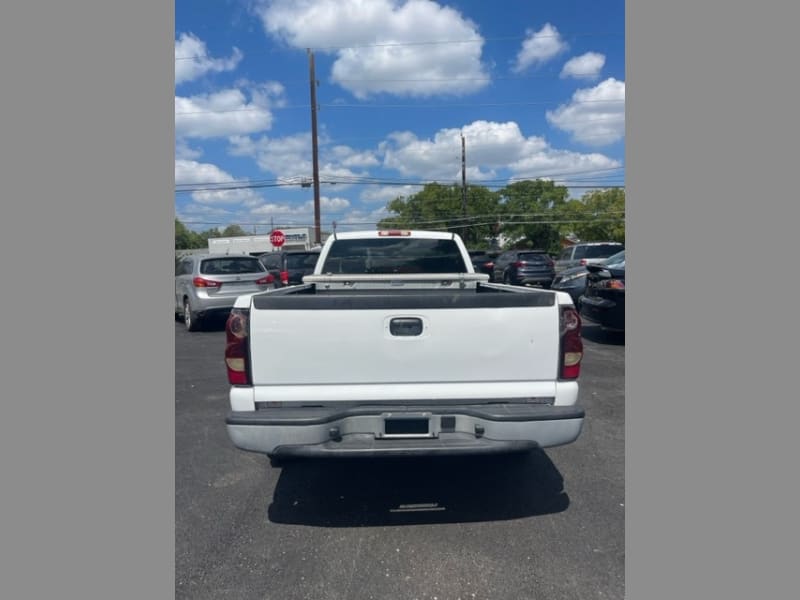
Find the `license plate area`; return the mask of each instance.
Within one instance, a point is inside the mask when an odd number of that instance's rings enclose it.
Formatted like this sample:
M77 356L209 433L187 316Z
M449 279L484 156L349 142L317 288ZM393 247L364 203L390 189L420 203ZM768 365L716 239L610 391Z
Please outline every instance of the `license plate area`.
M429 438L436 437L431 422L431 413L386 413L382 415L382 420L383 430L378 432L378 437L386 439L411 438Z

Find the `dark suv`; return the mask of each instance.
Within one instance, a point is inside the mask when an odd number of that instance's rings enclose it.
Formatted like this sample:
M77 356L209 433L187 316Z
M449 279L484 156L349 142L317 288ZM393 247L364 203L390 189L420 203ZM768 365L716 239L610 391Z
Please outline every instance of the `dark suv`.
M297 285L302 283L303 276L312 273L320 253L320 249L310 250L291 250L274 252L263 254L258 258L264 266L275 278L275 287L281 287L289 285Z
M493 281L517 285L525 285L532 284L541 286L549 289L555 275L554 260L543 250L512 250L503 253L494 260Z

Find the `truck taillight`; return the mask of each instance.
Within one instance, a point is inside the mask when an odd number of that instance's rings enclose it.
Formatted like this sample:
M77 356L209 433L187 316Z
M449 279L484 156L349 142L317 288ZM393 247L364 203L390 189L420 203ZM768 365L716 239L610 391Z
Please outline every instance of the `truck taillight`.
M561 379L577 379L580 373L580 363L582 359L583 349L581 334L581 319L576 309L570 306L561 307L560 320L561 354L561 371L560 375Z
M289 283L289 272L287 271L281 271L280 274L281 283L284 285L288 285Z
M274 283L275 278L274 277L271 273L266 276L255 281L256 285L268 285Z
M233 308L226 323L226 337L225 360L229 383L236 385L250 385L250 378L248 360L248 344L249 310Z
M587 264L587 260L584 258L585 259L581 259L579 264L581 265L579 266L585 266Z
M380 230L378 233L379 236L407 236L411 235L411 231L407 230Z
M217 288L221 286L221 283L216 281L211 280L200 277L195 277L193 280L194 287L201 288Z

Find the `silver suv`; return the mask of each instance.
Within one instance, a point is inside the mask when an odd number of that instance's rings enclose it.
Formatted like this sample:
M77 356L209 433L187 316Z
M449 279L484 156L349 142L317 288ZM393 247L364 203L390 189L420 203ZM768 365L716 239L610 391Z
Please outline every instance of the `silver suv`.
M196 332L204 319L215 314L223 315L229 313L237 297L243 294L263 291L274 287L275 279L255 256L241 255L204 254L183 257L176 266L175 285L175 317L182 316L187 329Z
M601 262L612 255L624 250L624 244L617 242L582 242L563 249L555 262L555 272L558 273L566 269L579 266L584 266L588 264L595 264Z

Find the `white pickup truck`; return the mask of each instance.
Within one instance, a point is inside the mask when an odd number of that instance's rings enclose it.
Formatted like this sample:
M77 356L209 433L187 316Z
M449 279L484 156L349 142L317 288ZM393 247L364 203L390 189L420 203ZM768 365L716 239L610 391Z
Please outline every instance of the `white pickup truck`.
M578 405L578 379L582 354L581 321L568 293L488 283L488 275L475 273L462 239L453 233L422 231L371 231L342 233L327 239L312 275L305 276L303 284L238 297L227 323L225 359L231 387L227 431L236 448L268 454L271 458L364 455L392 456L510 452L570 443L580 435L585 411Z

